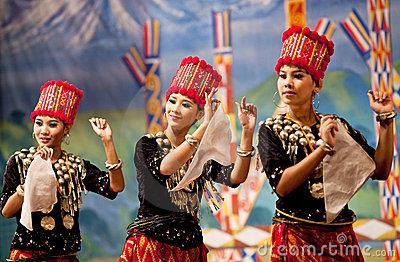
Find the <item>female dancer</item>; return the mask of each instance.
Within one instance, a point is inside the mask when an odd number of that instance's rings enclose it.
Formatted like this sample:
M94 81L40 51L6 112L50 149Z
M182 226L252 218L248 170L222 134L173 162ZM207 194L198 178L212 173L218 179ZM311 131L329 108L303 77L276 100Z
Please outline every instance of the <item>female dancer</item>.
M0 209L3 216L7 218L16 217L17 227L16 232L11 244L10 260L55 261L78 261L76 255L80 249L81 239L78 220L82 199L82 192L88 190L112 199L124 189L124 180L121 168L123 163L118 158L115 150L110 126L104 118L93 118L89 120L94 131L102 140L104 147L108 172L102 171L94 165L78 156L63 150L61 144L69 138L69 133L74 121L83 92L72 84L58 80L51 80L42 85L39 101L30 116L33 123L33 135L39 146L20 150L9 158L4 176L4 182L2 194L0 200ZM36 212L32 212L32 228L28 229L20 222L24 198L33 197L24 195L24 183L29 173L31 181L35 179L35 173L28 172L28 168L38 155L45 160L50 160L54 175L57 180L57 202L53 205Z
M136 145L135 158L135 163L139 188L139 197L140 205L138 215L134 222L128 227L128 237L126 241L119 261L206 261L207 250L203 243L202 233L197 216L203 189L207 195L214 194L214 199L210 199L214 204L218 197L212 184L213 181L231 186L236 186L247 179L251 157L254 152L252 141L257 112L254 105L246 103L244 98L239 108L239 120L242 126L241 142L237 150L237 157L234 165L224 166L213 160L208 161L203 168L202 175L185 188L176 192L170 192L181 180L213 116L212 103L216 101L212 98L222 77L209 65L197 57L186 57L182 62L168 89L166 97L166 107L167 129L155 135L147 135L141 138ZM204 117L198 128L190 136L188 133L193 124Z
M368 92L371 109L376 113L380 124L379 133L379 142L376 150L369 146L363 136L343 119L332 115L323 115L316 112L313 106L313 98L322 90L324 73L334 51L333 42L307 28L293 27L282 34L283 48L275 69L278 75L277 88L281 100L286 106L287 112L268 119L260 126L258 148L263 166L272 188L278 197L272 231L272 261L323 261L327 260L338 261L364 261L352 226L356 216L346 205L332 223L326 223L322 169L322 161L329 154L334 154L338 124L343 125L349 134L375 162L376 168L371 179L385 180L390 171L393 154L393 119L395 115L391 99L384 93ZM343 162L342 167L348 163ZM328 247L328 243L333 249Z

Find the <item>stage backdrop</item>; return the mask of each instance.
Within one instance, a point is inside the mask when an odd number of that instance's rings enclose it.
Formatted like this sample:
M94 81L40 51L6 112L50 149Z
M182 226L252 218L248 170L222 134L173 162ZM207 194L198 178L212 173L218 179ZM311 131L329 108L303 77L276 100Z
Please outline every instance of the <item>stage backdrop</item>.
M138 209L136 174L133 165L134 145L145 132L144 93L121 58L135 45L143 57L143 25L148 18L155 18L160 22L159 50L161 86L165 91L183 56L198 55L213 64L212 11L231 10L231 38L233 50L233 64L232 71L234 94L238 101L244 94L259 107L259 120L266 119L275 109L271 99L276 87L276 78L273 67L280 50L282 32L285 26L284 0L224 0L211 1L183 0L177 1L143 0L4 0L0 2L1 29L0 34L1 47L0 72L1 85L0 160L1 174L10 155L17 150L35 144L31 137L32 125L28 116L37 101L40 85L50 79L68 80L84 90L85 96L71 134L71 144L64 149L80 155L103 168L105 159L100 141L90 128L88 120L91 116L105 117L111 123L118 152L123 162L127 188L112 202L90 193L84 199L84 205L80 217L83 245L79 257L84 261L98 257L109 258L119 256L125 236L125 228L134 218ZM337 113L345 118L364 134L371 145L375 145L374 125L366 94L370 86L369 70L344 32L338 27L332 38L335 43L335 53L329 66L318 112ZM307 0L307 25L313 29L320 17L328 17L337 23L344 20L354 6L358 9L362 18L367 21L366 0ZM376 182L368 182L352 201L350 205L360 217L380 217L378 186ZM270 224L275 198L266 182L248 221L250 225ZM0 218L0 259L6 258L15 227L15 220ZM392 44L394 67L400 72L400 28L392 26ZM400 1L391 1L391 25L400 25ZM218 227L212 215L203 207L202 226L207 227Z

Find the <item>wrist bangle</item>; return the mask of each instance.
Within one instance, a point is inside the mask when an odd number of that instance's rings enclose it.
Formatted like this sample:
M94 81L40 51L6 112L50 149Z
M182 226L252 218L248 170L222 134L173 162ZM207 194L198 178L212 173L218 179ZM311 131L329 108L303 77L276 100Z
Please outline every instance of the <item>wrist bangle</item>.
M24 196L24 189L23 185L18 185L16 189L16 191L17 195L23 198Z
M193 136L194 135L187 134L185 137L186 142L192 147L195 149L197 149L199 142L200 141Z
M118 159L118 163L112 164L111 164L106 161L105 164L106 168L110 171L112 171L122 168L123 163L121 159Z
M398 115L397 114L393 109L393 111L382 113L377 114L376 117L376 121L381 123L394 118Z
M322 150L326 152L327 154L332 155L336 152L335 151L328 143L327 144L324 140L320 139L317 142L317 146L319 146Z
M255 149L252 145L252 149L250 150L243 150L239 147L237 147L236 152L238 156L243 157L250 157L248 156L253 157L255 154Z

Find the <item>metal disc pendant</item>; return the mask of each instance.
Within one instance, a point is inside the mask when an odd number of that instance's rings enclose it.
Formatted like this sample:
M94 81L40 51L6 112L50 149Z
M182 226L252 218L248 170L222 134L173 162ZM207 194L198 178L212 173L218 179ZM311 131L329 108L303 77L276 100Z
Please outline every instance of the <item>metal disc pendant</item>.
M50 213L53 209L53 206L55 205L52 205L46 208L41 209L41 212L46 214Z
M68 229L72 229L72 228L74 225L74 220L72 216L68 214L64 216L63 219L63 223L64 227Z
M41 224L42 228L46 229L44 230L49 230L49 231L54 229L55 225L55 219L50 216L44 216L41 220Z

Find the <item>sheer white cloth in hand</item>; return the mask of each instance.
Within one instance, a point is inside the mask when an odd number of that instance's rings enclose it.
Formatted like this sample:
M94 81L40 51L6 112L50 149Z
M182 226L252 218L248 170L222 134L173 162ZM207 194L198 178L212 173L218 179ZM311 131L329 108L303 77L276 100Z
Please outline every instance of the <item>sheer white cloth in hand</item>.
M343 208L374 172L375 168L375 162L349 134L343 124L339 120L338 125L339 130L336 134L335 154L331 156L327 155L323 161L323 174L324 196L327 223L331 222L336 218Z
M27 173L24 189L24 201L22 207L20 223L28 229L32 231L32 217L31 212L39 211L43 209L48 209L49 207L57 202L57 187L55 174L52 167L51 160L49 159L45 160L39 155L37 155L32 162L29 167Z
M201 175L206 162L212 159L225 166L231 164L230 157L230 145L232 138L232 133L230 127L230 122L228 117L223 110L221 105L219 106L209 123L191 163L188 168L187 172L177 186L170 191L177 191L184 188Z

